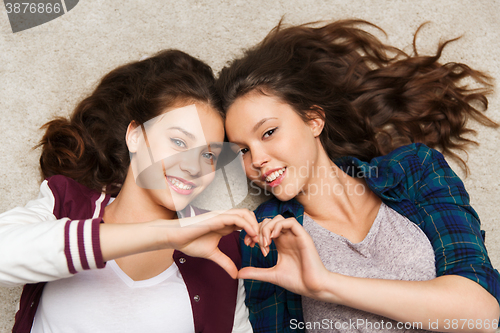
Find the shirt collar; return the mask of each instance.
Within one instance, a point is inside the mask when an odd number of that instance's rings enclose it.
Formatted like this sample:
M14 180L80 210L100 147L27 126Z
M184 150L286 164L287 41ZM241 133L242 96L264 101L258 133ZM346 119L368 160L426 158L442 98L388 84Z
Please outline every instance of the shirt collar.
M335 159L334 163L342 170L353 177L364 178L367 183L368 187L380 197L389 201L402 201L402 196L398 193L397 188L404 178L404 168L399 164L389 163L392 161L383 156L372 159L369 163L354 157L343 157ZM286 218L291 217L295 217L300 224L303 224L304 208L295 198L285 202L279 202L278 207L278 213Z
M389 166L390 159L385 156L381 156L373 159L369 162L362 161L354 157L342 157L334 160L335 164L342 170L351 176L365 179L370 189L380 196L386 196L384 194L395 188L404 178L404 171L401 165L394 166L394 165Z

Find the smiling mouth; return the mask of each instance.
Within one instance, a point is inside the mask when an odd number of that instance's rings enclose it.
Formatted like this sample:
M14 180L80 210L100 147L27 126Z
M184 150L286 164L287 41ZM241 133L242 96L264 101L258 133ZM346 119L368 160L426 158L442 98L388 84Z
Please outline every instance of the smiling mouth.
M178 193L183 194L189 194L193 192L194 188L198 187L192 183L191 183L179 178L170 176L167 175L166 177L169 185L172 189Z
M286 170L286 167L284 167L271 173L265 178L266 183L272 187L279 185L284 177L284 174Z

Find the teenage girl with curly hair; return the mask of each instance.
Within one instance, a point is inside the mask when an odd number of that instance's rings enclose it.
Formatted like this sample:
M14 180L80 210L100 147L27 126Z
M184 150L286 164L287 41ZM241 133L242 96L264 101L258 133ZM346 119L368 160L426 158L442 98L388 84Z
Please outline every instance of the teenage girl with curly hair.
M243 290L235 278L241 258L236 229L244 229L255 236L258 230L254 215L247 210L232 210L225 212L205 212L189 206L190 202L211 183L219 152L214 144L224 140L223 120L214 86L214 77L210 66L180 51L166 50L146 59L118 67L103 77L93 92L78 105L70 118L58 118L46 124L41 146L40 166L44 177L39 198L0 215L0 282L4 287L25 284L13 332L252 332L244 304L238 301ZM184 219L178 219L177 211L185 211Z

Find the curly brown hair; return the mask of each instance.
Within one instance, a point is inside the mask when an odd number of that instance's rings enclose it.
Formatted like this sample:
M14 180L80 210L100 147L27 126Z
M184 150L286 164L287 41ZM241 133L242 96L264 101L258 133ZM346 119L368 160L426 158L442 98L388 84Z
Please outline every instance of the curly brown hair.
M281 21L258 45L245 51L242 57L233 61L221 71L216 86L222 98L222 107L226 111L237 98L255 90L265 94L275 95L287 103L306 121L313 111L325 120L325 126L320 138L323 146L331 159L343 156L353 156L367 161L377 156L383 155L404 144L419 142L442 151L461 161L467 171L466 163L451 149L464 150L469 143L476 143L463 135L475 132L466 125L468 119L472 118L487 126L498 127L496 123L483 114L488 105L487 94L491 92L492 84L491 77L464 64L453 62L442 64L438 61L445 46L456 39L439 43L435 56L422 56L418 54L414 37L413 42L413 55L409 55L397 48L383 43L376 37L362 28L373 27L384 33L382 29L371 23L361 20L343 20L321 25L317 21L296 26L284 27ZM467 88L463 79L472 79L478 88Z
M94 91L77 106L70 118L57 118L44 125L45 133L38 146L42 147L40 161L41 171L44 178L54 175L65 175L90 188L101 191L105 188L106 193L117 194L126 177L130 159L125 137L128 125L133 121L139 125L161 114L167 108L179 103L203 102L217 109L220 103L214 87L215 79L211 68L206 64L179 50L166 50L144 60L132 62L119 67L104 76Z

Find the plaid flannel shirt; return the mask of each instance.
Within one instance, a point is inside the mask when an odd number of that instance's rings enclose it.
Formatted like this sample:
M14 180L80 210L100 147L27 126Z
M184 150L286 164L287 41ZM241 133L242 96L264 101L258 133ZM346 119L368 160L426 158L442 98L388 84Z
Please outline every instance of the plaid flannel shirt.
M412 144L399 148L387 155L375 158L370 162L364 162L352 157L344 157L334 161L343 171L353 176L364 177L369 188L381 198L384 203L419 226L429 238L434 250L437 276L448 275L459 275L470 279L480 284L500 302L500 274L492 267L484 243L484 232L480 230L480 222L477 214L469 203L469 197L460 178L452 171L441 153L422 144ZM303 322L301 296L275 285L255 280L245 280L246 296L246 303L250 311L250 319L255 333L270 332L300 332L291 323ZM279 214L285 217L294 217L302 225L304 210L302 205L293 199L287 202L281 202L274 198L259 206L255 211L259 223L266 218L272 218ZM270 252L267 257L263 256L257 244L253 249L242 243L246 233L242 232L240 236L242 251L242 267L252 266L265 268L274 266L277 261L277 252L274 242L270 245Z

